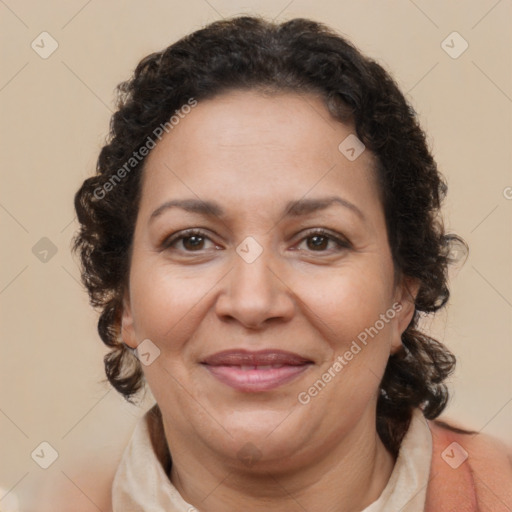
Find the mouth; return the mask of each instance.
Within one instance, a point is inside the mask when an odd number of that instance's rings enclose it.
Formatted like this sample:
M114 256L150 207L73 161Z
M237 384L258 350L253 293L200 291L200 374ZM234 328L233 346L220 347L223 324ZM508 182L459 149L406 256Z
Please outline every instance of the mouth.
M239 391L251 393L272 390L289 382L308 370L314 362L295 353L278 350L264 350L255 352L244 350L229 350L214 354L208 357L201 363L213 377L225 384Z

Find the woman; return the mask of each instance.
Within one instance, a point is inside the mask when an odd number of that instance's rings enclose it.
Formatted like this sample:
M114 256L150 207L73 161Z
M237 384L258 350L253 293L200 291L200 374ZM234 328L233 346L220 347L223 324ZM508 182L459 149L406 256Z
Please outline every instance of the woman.
M106 374L114 387L130 400L147 381L157 403L137 427L118 470L112 491L114 510L191 511L287 510L386 511L511 510L512 471L504 451L485 438L434 422L449 398L444 381L455 365L452 353L417 328L420 314L438 311L449 298L446 277L450 249L463 240L445 233L439 213L446 189L412 110L390 76L378 64L360 54L348 41L321 25L301 18L277 25L257 18L242 17L215 23L140 61L132 79L120 85L119 107L112 120L110 140L99 156L97 174L84 182L74 201L81 226L75 245L83 262L82 274L93 304L100 308L99 334L111 350L105 359Z

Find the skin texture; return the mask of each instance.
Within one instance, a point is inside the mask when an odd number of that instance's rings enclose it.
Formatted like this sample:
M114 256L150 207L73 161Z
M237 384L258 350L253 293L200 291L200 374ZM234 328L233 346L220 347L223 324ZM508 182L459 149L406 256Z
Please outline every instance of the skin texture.
M400 337L414 313L410 283L396 282L383 211L373 170L374 158L367 149L354 161L349 161L337 147L354 129L333 119L316 96L287 93L267 95L254 91L234 91L200 103L154 148L146 161L140 207L135 230L129 282L122 318L123 341L132 347L149 338L161 352L152 364L144 367L145 377L163 414L166 436L173 459L171 480L186 500L204 512L251 510L282 511L316 510L345 512L360 510L377 499L388 481L395 462L376 434L375 419L379 386L389 355L400 347ZM274 390L257 393L239 392L216 379L199 363L216 352L236 348L255 350L274 348L295 352L315 363L298 377ZM353 341L399 301L403 307L325 387L304 406L297 399L350 348ZM289 200L340 197L359 208L364 220L353 209L337 204L298 216L284 215ZM192 213L176 207L166 209L151 220L151 214L165 202L177 199L215 201L225 212L223 216ZM248 264L235 250L248 235L254 238L263 250L256 260ZM170 235L189 228L201 228L204 238L184 239L165 244ZM335 241L309 232L321 227L350 244L339 247ZM252 464L240 459L239 453L244 446L255 454Z

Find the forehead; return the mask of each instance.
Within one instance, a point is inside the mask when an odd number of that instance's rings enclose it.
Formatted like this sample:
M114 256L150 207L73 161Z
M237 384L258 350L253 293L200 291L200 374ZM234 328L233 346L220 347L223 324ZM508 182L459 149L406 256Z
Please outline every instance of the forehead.
M314 192L321 194L339 192L352 197L352 201L366 201L379 195L374 174L375 162L372 154L365 150L354 160L347 158L346 147L356 141L353 126L340 123L329 113L322 99L311 94L282 93L267 95L254 91L234 91L199 103L183 116L170 132L164 136L146 159L144 172L142 209L148 201L154 202L176 196L216 197L228 201L238 200L234 206L242 207L245 201L294 200Z

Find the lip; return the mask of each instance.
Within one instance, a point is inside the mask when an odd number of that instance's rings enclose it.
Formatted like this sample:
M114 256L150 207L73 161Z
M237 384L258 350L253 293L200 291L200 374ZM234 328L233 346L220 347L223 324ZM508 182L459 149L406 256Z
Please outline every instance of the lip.
M216 353L206 358L201 364L216 378L223 383L239 391L248 392L256 392L269 391L285 384L294 379L306 371L314 362L298 354L281 350L268 349L259 351L235 350L228 350Z

